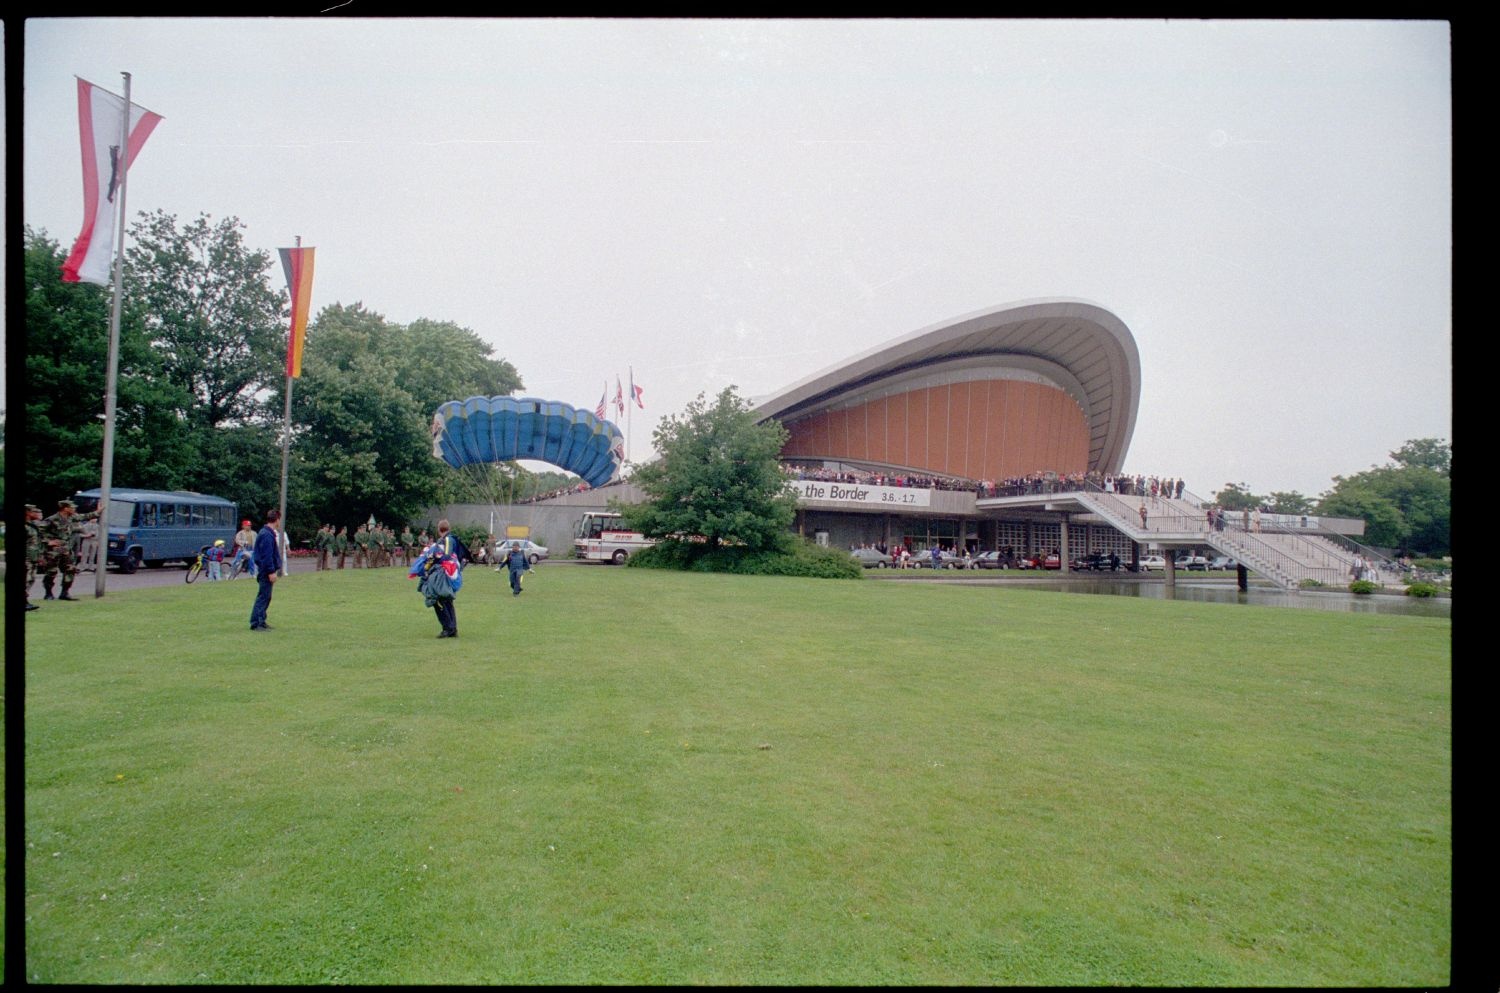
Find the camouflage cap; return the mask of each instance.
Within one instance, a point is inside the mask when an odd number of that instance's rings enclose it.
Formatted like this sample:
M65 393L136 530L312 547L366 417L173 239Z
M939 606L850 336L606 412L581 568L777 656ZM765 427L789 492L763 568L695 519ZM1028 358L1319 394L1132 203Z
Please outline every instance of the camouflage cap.
M25 505L25 512L30 513L34 512L37 513L42 513L39 507L29 503Z
M63 499L58 501L58 509L76 509L76 505L71 499Z

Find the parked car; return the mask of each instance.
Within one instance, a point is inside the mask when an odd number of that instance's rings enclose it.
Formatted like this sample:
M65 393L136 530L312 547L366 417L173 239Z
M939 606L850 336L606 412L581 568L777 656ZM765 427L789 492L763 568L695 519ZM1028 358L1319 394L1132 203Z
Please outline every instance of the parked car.
M1234 558L1226 556L1217 556L1209 564L1208 568L1214 571L1237 570L1238 564Z
M540 560L548 558L549 552L548 548L537 544L528 539L503 539L499 542L501 557L509 554L508 550L511 543L518 541L529 564L534 565Z
M1207 558L1200 555L1179 553L1176 558L1175 563L1178 568L1191 571L1208 571L1209 563Z
M1005 563L1000 552L996 551L989 551L978 554L974 558L974 563L976 568L985 569L998 569L1005 568Z
M890 555L873 548L862 548L852 550L850 554L865 568L888 568L892 566L893 561Z
M1150 555L1140 558L1140 570L1144 572L1155 571L1164 571L1166 567L1165 558L1161 555Z
M1075 570L1105 571L1106 570L1113 571L1121 564L1118 556L1112 564L1110 557L1107 553L1100 553L1096 552L1084 556L1074 561L1071 567Z
M1042 561L1041 568L1052 570L1061 570L1061 559L1058 553L1053 553L1046 556Z

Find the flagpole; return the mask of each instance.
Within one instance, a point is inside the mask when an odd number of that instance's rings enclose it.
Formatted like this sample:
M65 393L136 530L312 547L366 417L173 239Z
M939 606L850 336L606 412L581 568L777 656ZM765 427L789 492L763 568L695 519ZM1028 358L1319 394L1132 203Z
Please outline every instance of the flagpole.
M629 375L632 385L632 395L627 403L627 417L626 450L625 461L628 465L630 461L631 438L633 415L633 407L635 404L635 390L633 376L633 366L628 366Z
M97 526L97 549L95 572L95 596L100 599L105 593L109 540L109 513L111 492L120 326L122 303L122 267L126 218L126 188L128 172L131 95L131 74L124 71L124 104L118 159L120 181L117 226L117 245L113 274L113 297L110 317L100 495L98 509L102 519Z
M286 514L290 432L290 418L293 382L289 363L286 381L279 507L280 540L284 540L286 550L290 551L289 538L285 538L287 525ZM289 567L288 555L282 555L281 576L287 576ZM295 331L289 336L288 349L294 348ZM295 247L301 248L301 235L295 237ZM297 320L294 299L292 319L294 326Z

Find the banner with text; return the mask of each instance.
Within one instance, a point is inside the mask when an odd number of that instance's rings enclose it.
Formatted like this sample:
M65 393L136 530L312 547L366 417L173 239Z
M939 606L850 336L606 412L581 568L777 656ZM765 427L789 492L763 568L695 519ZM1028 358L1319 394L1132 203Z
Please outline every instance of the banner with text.
M831 503L854 504L895 509L930 506L931 491L927 489L882 486L815 480L793 480L790 484L800 501Z

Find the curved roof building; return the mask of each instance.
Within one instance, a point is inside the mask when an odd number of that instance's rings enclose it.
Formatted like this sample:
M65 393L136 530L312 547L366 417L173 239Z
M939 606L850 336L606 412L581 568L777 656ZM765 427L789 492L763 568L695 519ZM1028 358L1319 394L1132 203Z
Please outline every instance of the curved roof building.
M1049 298L984 310L924 328L803 379L754 405L759 420L777 419L790 431L782 457L843 462L974 479L1000 479L1048 470L1060 473L1117 472L1122 467L1135 422L1140 392L1139 357L1133 337L1120 319L1098 305L1077 299Z

